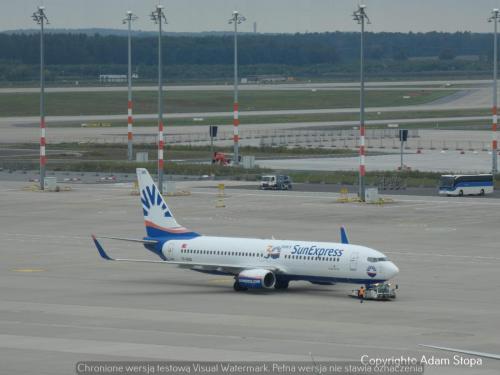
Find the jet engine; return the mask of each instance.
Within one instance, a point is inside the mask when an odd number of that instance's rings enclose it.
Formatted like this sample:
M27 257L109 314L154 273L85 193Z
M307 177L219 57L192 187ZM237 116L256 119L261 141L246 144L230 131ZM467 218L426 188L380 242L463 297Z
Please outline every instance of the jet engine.
M273 272L263 269L253 269L249 270L245 270L240 273L237 278L237 282L240 288L245 288L243 289L251 288L253 289L258 288L262 288L269 289L274 287L276 282L276 278Z

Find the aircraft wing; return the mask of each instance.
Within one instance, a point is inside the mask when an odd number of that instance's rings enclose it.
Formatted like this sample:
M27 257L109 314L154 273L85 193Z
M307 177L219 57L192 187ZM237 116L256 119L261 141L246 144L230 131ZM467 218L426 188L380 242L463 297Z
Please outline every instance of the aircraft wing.
M424 345L420 344L419 346L436 349L446 351L460 353L481 357L493 359L498 360L500 360L500 355L496 354L481 352L465 350L452 348L443 347L428 345Z
M191 268L203 270L211 270L220 271L237 274L242 271L248 269L253 269L257 268L264 269L279 273L283 271L277 267L269 266L258 266L254 265L242 266L237 266L233 264L200 263L196 262L187 262L169 261L167 260L163 261L132 259L125 259L113 258L108 255L100 243L93 234L92 238L100 256L104 259L108 261L130 262L143 263L156 263L176 265L186 268ZM154 241L131 240L135 242L141 242L148 243L152 242L157 243ZM118 238L102 237L103 238L118 239ZM120 240L126 240L128 239L123 239L119 238Z

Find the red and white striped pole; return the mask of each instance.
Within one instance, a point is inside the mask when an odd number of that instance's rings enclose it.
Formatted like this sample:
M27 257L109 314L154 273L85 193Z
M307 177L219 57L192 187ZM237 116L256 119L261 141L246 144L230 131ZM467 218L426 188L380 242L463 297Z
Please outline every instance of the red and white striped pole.
M492 173L495 174L498 172L497 167L497 154L498 150L497 131L498 121L497 106L494 106L492 111L493 115L492 136L492 154L493 158Z
M497 132L498 114L497 107L498 106L497 99L497 93L498 89L497 85L498 65L498 24L500 17L500 13L499 9L493 9L492 16L489 20L494 22L494 66L493 89L493 101L492 112L493 118L492 133L492 173L493 175L497 174L498 170L497 157Z
M128 103L128 160L132 162L133 156L133 104L131 100L129 100Z
M233 111L233 125L234 125L233 129L234 155L235 161L234 159L234 164L238 164L239 160L239 128L238 128L240 123L239 120L239 105L236 101L234 104Z
M126 17L122 22L128 24L128 130L128 150L127 154L129 162L133 160L133 120L132 113L133 109L132 98L132 32L131 25L133 21L137 20L138 17L134 15L131 11L127 11Z
M158 134L158 174L159 174L158 178L160 185L164 184L163 183L164 158L164 138L163 134L164 130L164 125L162 120L159 121ZM163 187L164 186L159 186L160 192L163 193Z
M359 174L361 178L360 197L360 198L364 200L364 180L366 172L365 159L366 155L365 138L365 127L364 120L361 124L360 129L360 150L359 148L360 159Z
M49 21L46 16L44 7L40 6L37 11L33 15L33 19L41 26L40 37L40 189L44 191L44 184L46 173L46 164L47 160L46 155L46 134L45 111L45 82L44 67L45 63L44 58L44 33L45 23Z
M163 112L163 78L162 71L163 67L162 60L162 23L167 21L162 5L157 5L156 10L151 15L152 20L156 22L159 26L158 41L158 186L160 194L163 194L163 181L164 159L164 138L163 131L164 133Z
M365 158L366 154L365 141L365 90L364 55L364 44L365 22L369 20L366 11L366 5L359 5L357 11L355 11L353 15L355 20L361 25L360 46L360 139L359 152L360 156L359 175L359 190L358 194L361 201L365 202L365 177L366 171Z
M233 134L234 152L233 165L239 165L240 154L239 147L239 140L240 140L238 127L240 123L239 118L238 79L238 24L240 24L247 19L238 12L239 11L234 11L229 23L234 25L234 96L233 119Z
M47 162L46 153L46 131L45 116L42 114L40 122L40 131L41 135L40 140L40 189L44 191L44 183L46 171L46 160Z

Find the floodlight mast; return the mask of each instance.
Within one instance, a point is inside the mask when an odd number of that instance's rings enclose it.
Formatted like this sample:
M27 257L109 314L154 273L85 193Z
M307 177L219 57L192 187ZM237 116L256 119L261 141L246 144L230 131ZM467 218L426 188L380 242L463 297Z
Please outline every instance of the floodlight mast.
M246 18L239 13L238 11L234 11L232 16L229 20L229 24L234 24L234 92L233 115L233 134L234 152L233 163L238 166L240 157L239 152L239 129L238 129L240 122L239 117L238 78L238 25L246 21Z
M360 131L359 152L360 156L359 177L359 189L358 193L360 201L365 201L365 176L366 172L365 159L366 154L365 139L365 88L364 65L364 43L365 23L371 23L366 11L366 5L359 5L357 10L353 14L353 18L357 23L361 25L360 52Z
M44 31L45 25L50 23L49 22L45 12L45 7L39 6L36 12L33 13L32 18L41 27L40 32L40 179L40 189L44 191L46 170L46 135L45 112L45 76L44 67L45 63L44 58Z
M161 194L163 194L163 186L164 154L163 156L164 148L164 138L163 133L164 129L163 116L163 88L162 65L162 25L168 23L162 5L157 5L156 9L151 14L151 19L159 26L158 43L158 187Z
M498 172L498 162L497 164L498 152L497 127L498 121L498 103L497 99L498 91L498 77L498 22L500 22L500 9L493 9L492 16L487 20L494 23L494 39L493 68L493 97L492 116L493 120L492 129L492 174L495 176Z
M128 144L127 159L132 162L133 158L133 112L132 89L132 51L131 34L132 36L131 26L132 22L139 18L130 11L127 11L126 17L123 20L123 24L128 24L128 101L127 105L128 111L127 121L128 125L127 133L128 137Z

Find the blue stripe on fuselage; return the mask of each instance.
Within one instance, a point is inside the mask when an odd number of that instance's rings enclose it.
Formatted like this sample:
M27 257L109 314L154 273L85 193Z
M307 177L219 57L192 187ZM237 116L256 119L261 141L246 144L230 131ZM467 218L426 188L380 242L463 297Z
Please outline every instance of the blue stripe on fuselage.
M323 283L337 283L360 284L365 284L365 285L381 283L387 281L386 279L366 279L352 278L330 277L317 276L303 275L299 275L277 274L276 276L277 280L284 281L303 281ZM191 269L194 271L203 273L207 274L232 276L233 274L227 272L223 272L215 270L209 270Z
M289 281L297 281L320 282L347 283L352 284L373 284L380 283L386 281L386 279L366 279L354 278L332 277L316 276L306 275L280 274L275 276L280 280Z

